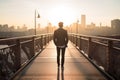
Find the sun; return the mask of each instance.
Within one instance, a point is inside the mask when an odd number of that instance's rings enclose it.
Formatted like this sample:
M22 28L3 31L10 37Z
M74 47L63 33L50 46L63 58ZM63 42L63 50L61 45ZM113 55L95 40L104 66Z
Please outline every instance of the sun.
M72 9L71 8L66 6L61 5L59 6L55 6L52 10L48 11L50 12L49 15L50 13L49 18L49 22L50 20L52 24L57 25L59 21L63 21L64 23L64 25L68 25L72 23L75 17L75 14L74 14Z

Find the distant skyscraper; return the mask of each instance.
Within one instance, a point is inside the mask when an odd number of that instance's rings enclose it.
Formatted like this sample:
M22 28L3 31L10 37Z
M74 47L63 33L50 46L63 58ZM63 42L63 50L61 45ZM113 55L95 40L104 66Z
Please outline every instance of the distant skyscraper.
M115 19L111 21L111 27L115 29L120 29L120 20L119 19Z
M86 27L86 16L85 15L81 15L81 25L82 27Z

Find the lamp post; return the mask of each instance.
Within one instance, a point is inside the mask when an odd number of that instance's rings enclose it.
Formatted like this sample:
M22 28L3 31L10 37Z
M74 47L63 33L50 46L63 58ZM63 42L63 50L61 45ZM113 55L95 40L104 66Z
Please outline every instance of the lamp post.
M35 9L35 36L36 34L36 18L38 18L40 18L40 16L36 11ZM36 12L38 14L37 17L36 16Z

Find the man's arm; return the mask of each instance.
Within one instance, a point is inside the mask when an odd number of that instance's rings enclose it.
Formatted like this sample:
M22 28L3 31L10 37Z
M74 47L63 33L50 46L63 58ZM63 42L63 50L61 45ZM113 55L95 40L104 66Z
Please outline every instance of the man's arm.
M56 33L54 31L53 38L54 43L56 46L57 41L56 37Z
M66 30L66 47L68 43L68 34Z

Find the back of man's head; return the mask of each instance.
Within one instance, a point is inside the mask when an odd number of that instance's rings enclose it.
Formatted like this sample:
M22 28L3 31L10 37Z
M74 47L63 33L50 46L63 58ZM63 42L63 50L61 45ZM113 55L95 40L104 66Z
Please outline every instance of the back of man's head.
M59 27L63 27L63 22L59 22L58 26L59 24Z

